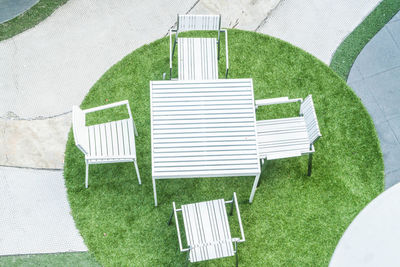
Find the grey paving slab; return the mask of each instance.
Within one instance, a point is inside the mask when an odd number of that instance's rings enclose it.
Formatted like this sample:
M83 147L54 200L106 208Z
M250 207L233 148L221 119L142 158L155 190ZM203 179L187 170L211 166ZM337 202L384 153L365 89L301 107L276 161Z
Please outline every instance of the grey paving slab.
M386 118L381 107L378 104L372 93L370 91L365 80L359 80L361 81L351 82L347 84L354 90L357 95L361 100L363 104L371 116L375 124L380 123L386 121Z
M390 22L392 22L400 20L400 13L397 13L391 20Z
M386 173L385 174L385 188L387 189L393 186L398 183L399 183L400 179L400 167L399 169L393 170Z
M395 134L390 125L388 121L385 121L377 124L375 124L378 135L379 136L380 144L383 147L393 147L400 144L397 139Z
M39 1L40 0L0 0L0 23L2 23L12 19L22 13L29 9Z
M384 114L387 119L400 115L400 67L369 77L364 80L365 86L374 97L377 103L381 108Z
M400 230L399 224L400 218L400 182L380 195L366 206L357 216L346 230L344 234L341 238L334 252L329 265L331 267L342 266L361 267L392 266L399 266Z
M0 255L30 254L83 251L88 251L82 238L76 228L72 217L70 213L70 208L67 200L66 193L62 171L45 171L0 167Z
M399 112L399 116L395 117L392 118L388 120L388 122L395 135L398 142L400 143L400 114ZM399 163L399 168L400 166L400 161Z
M359 81L363 80L363 77L359 69L359 67L354 65L353 67L352 65L352 70L349 74L347 82L350 83Z
M360 98L370 114L374 122L380 142L384 160L385 170L385 187L388 188L400 181L399 171L400 167L400 65L400 20L396 21L400 16L400 11L391 21L380 30L364 48L354 63L349 75L348 83ZM354 80L361 75L363 79L356 81Z
M396 67L400 66L400 52L398 49L397 45L388 31L386 27L383 27L375 36L364 48L356 59L356 63L363 77L368 77L375 74L383 72Z
M400 19L396 19L398 20L393 21L390 23L388 23L386 27L391 35L392 39L393 38L397 45L397 48L400 49Z

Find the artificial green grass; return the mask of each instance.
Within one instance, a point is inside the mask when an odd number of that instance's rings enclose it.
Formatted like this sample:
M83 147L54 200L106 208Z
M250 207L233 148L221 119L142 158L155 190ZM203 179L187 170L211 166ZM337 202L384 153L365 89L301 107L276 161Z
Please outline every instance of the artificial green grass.
M59 7L69 0L41 0L31 8L25 12L16 17L15 18L1 24L0 25L0 41L10 38L28 29L33 27L45 19L49 16Z
M25 266L62 266L90 267L96 267L100 266L93 258L89 253L59 253L55 254L42 254L32 255L10 256L6 256L0 257L0 267Z
M400 0L383 0L365 19L341 44L336 51L329 66L345 80L347 80L349 73L354 62L361 51L365 46L376 34L380 30L381 30L400 9Z
M182 266L186 260L186 254L179 252L175 226L166 226L174 200L178 205L221 198L231 199L233 191L237 192L246 239L245 243L239 244L240 266L320 266L327 265L339 239L356 214L384 189L383 162L376 133L371 119L358 98L339 76L313 56L283 41L260 34L230 29L229 34L230 78L253 78L255 99L287 96L298 99L312 93L323 138L316 142L312 177L307 176L307 157L302 157L270 161L261 176L261 183L256 192L254 202L249 205L248 200L254 177L158 180L157 185L159 206L154 208L153 191L151 177L151 161L149 80L161 80L163 72L169 72L169 52L168 37L137 49L107 71L88 93L80 107L88 108L128 99L139 134L136 140L138 162L143 185L138 185L133 163L90 165L89 189L84 187L85 167L83 154L75 147L71 130L67 144L64 171L69 200L75 221L89 249L100 263L106 266ZM257 110L259 118L293 116L298 114L298 106L290 104ZM233 266L235 257L199 263L193 266ZM94 114L89 123L106 121L111 118L101 114ZM238 237L238 226L232 222L233 235ZM117 110L113 116L122 118L124 112ZM224 63L220 67L220 78L224 73Z

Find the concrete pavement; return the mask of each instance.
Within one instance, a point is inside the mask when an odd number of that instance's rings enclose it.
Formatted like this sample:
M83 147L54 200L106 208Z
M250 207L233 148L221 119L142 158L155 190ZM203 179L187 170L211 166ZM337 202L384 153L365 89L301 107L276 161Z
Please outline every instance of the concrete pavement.
M342 42L364 19L382 0L373 0L353 1L339 0L335 1L327 0L310 0L306 1L290 0L286 0L280 2L276 9L266 19L264 24L259 27L256 31L279 38L299 47L313 55L325 63L329 65L335 51Z
M397 184L384 192L366 206L357 216L346 230L334 252L329 265L331 267L353 266L351 267L399 266L399 261L398 251L400 246L400 232L398 224L400 217L400 184Z
M0 24L12 19L17 16L29 9L39 1L40 0L0 0Z
M397 13L388 24L377 33L364 48L359 55L354 63L349 75L348 83L360 98L370 114L374 122L378 135L384 159L385 173L385 187L388 188L400 181L400 78L400 13Z
M67 199L62 171L33 170L0 167L0 256L6 255L25 254L66 252L87 251L86 247L81 236L75 226Z

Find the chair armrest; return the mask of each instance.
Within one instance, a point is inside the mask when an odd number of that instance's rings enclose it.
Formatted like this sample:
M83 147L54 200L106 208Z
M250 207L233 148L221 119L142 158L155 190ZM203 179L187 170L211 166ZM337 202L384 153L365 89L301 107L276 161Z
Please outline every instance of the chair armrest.
M112 108L123 105L127 105L129 112L130 114L129 104L128 100L125 100L121 101L105 105L96 107L83 110L84 113L86 114L103 110L107 109Z
M177 212L178 210L176 208L175 202L173 202L173 206L174 214L176 225L178 238L180 250L182 252L189 251L190 249L191 248L187 248L183 249L182 244L181 236L180 232L178 219Z
M135 133L136 137L138 134L137 129L134 121L132 117L131 109L130 108L129 102L128 100L125 100L121 101L105 105L97 107L86 109L82 111L86 114L112 108L123 105L126 105L130 120L131 119L132 119Z
M302 102L302 99L300 98L294 99L290 99L287 97L278 97L280 98L276 98L266 99L256 100L255 103L256 109L260 106L264 106L277 104L281 104L297 102Z
M235 207L237 214L239 224L241 235L241 239L236 242L243 242L245 241L245 237L243 228L241 219L240 212L237 199L236 193L234 191L233 195L233 199L235 206Z
M177 36L177 30L171 29L169 31L169 39L170 43L169 47L170 51L170 79L172 79L172 71L173 61L173 57L175 49ZM175 32L175 37L173 47L172 44L172 32Z
M228 33L227 29L221 29L221 31L224 31L225 37L225 45L226 61L226 69L225 78L227 78L229 69L229 65L228 48Z

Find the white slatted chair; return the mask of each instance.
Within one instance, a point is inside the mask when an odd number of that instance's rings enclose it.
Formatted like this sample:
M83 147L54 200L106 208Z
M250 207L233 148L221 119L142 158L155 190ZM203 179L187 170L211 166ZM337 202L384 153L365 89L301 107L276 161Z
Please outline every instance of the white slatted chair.
M270 160L300 156L308 154L309 156L308 171L308 176L311 176L312 162L312 155L315 151L314 146L315 141L322 136L320 132L311 94L304 99L289 99L286 97L260 100L256 100L256 109L261 106L287 103L300 102L300 116L298 117L257 121L257 140L259 156L263 164L265 160Z
M226 257L236 255L236 266L238 266L238 254L237 243L244 242L245 238L237 199L235 192L232 200L228 201L221 199L190 204L182 205L181 209L176 209L175 201L173 204L173 210L168 223L170 226L173 216L175 217L179 246L181 252L188 252L188 259L191 263L202 261ZM231 204L230 215L233 215L233 205L235 205L241 234L241 238L232 238L229 225L225 204ZM181 211L182 215L188 248L183 248L182 243L177 213Z
M88 186L89 164L98 164L124 162L134 162L135 167L139 184L141 184L141 181L136 159L135 136L138 135L132 116L128 100L118 102L98 107L82 110L77 106L73 106L72 118L73 122L73 133L76 146L85 154L86 169L85 184L86 189ZM129 119L126 119L99 124L90 126L86 126L86 114L102 110L116 107L122 105L126 105L129 115Z
M213 80L218 79L218 61L220 57L220 34L222 30L225 34L226 69L225 78L227 77L229 69L228 54L228 38L226 29L221 29L221 15L178 15L177 28L170 30L170 76L172 79L172 63L176 46L178 43L178 80ZM183 38L179 37L179 34L185 31L217 31L217 38ZM172 45L172 34L175 33L175 38Z

